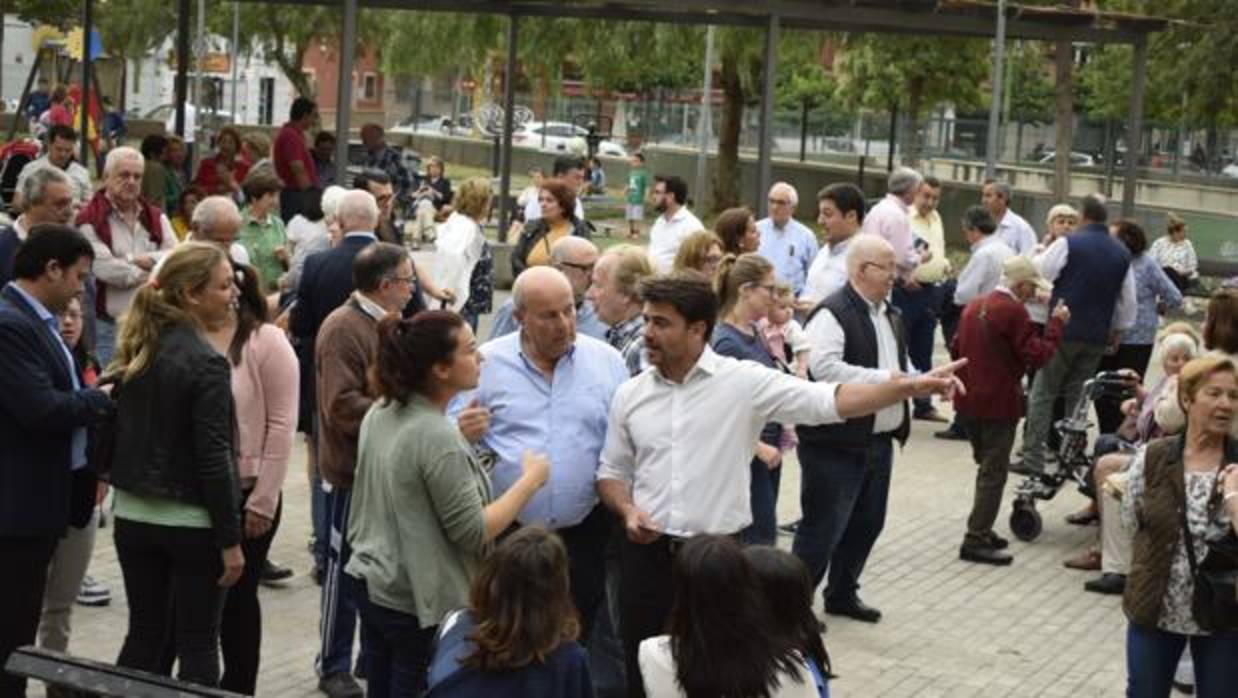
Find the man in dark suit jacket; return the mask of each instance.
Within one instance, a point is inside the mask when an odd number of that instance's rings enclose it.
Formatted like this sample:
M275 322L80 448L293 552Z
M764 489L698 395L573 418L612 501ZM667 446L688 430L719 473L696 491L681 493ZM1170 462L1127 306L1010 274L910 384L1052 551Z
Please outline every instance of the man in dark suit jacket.
M71 521L83 514L76 502L84 502L87 516L94 496L73 496L74 472L86 467L86 427L111 415L112 403L106 392L81 387L73 358L58 332L58 317L71 299L80 294L94 258L91 244L75 229L66 225L47 224L33 227L14 258L14 279L0 291L0 417L0 552L7 570L0 577L0 667L15 648L34 642L42 605L47 568L57 543ZM0 697L25 696L25 680L0 672Z

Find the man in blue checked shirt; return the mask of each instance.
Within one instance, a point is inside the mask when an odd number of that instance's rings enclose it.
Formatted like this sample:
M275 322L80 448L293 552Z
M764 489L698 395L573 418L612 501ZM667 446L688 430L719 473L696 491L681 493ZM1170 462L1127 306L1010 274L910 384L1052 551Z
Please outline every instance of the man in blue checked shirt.
M803 290L809 269L819 250L819 244L813 232L808 227L792 218L798 204L798 193L793 186L785 182L778 182L771 187L768 197L769 216L757 222L757 228L761 238L758 253L773 263L778 280L791 284L797 298Z
M517 517L518 525L540 524L558 532L568 551L573 599L582 625L581 638L586 638L605 594L604 555L612 523L611 515L599 504L595 484L600 452L605 442L611 396L629 374L619 353L603 341L576 333L576 302L571 284L562 271L544 266L529 268L518 277L513 287L514 313L521 330L493 340L480 347L484 360L477 390L457 396L449 412L461 416L462 432L465 412L489 411L489 426L476 442L483 454L494 459L492 478L497 497L521 476L521 458L526 451L546 452L551 460L550 479Z

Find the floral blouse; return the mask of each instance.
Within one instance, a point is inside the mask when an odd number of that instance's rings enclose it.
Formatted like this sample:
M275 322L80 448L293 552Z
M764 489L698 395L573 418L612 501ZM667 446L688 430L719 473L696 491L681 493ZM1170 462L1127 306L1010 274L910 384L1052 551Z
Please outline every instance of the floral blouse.
M1185 635L1202 635L1207 634L1195 621L1192 611L1194 580L1184 542L1179 540L1171 566L1163 608L1158 625L1159 630ZM1212 520L1208 516L1208 503L1215 491L1217 472L1186 472L1184 481L1187 506L1187 519L1197 560L1201 561L1207 552L1205 539L1222 536L1230 525L1225 507L1217 507ZM1138 519L1142 510L1146 488L1145 471L1145 448L1140 447L1129 469L1129 477L1121 508L1123 524L1138 535Z
M1159 238L1154 241L1148 253L1159 266L1172 268L1190 279L1198 275L1198 258L1190 240L1185 238L1181 241L1175 242L1167 235Z

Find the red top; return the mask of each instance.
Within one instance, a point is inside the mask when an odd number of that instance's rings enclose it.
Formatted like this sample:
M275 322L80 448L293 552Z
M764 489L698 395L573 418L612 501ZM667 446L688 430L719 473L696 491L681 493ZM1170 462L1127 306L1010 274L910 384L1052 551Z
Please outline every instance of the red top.
M54 126L59 125L73 127L73 114L63 103L52 104L47 113L47 121L49 126Z
M230 195L233 191L226 182L226 178L220 175L229 168L219 161L218 155L203 159L200 163L197 173L193 181L194 185L200 187L206 191L208 195ZM231 172L232 180L238 185L243 181L250 167L249 163L239 156L234 156L231 165Z
M1042 337L1022 304L1004 289L997 289L973 300L963 310L954 343L958 356L970 362L958 372L966 388L966 394L954 397L955 409L963 415L986 419L1019 420L1023 415L1022 380L1028 369L1041 367L1054 355L1064 329L1060 320L1051 318Z
M302 131L292 121L283 125L278 132L273 144L273 159L276 173L283 181L286 189L293 190L298 190L297 181L293 175L291 163L299 160L303 163L312 188L318 187L319 183L315 164Z

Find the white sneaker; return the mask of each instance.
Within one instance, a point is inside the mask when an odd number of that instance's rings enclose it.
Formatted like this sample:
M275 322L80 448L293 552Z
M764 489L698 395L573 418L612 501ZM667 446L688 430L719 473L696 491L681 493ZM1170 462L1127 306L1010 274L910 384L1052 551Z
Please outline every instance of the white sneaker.
M78 604L86 606L96 607L100 607L109 605L111 600L110 590L105 586L99 583L87 574L83 579L76 600Z

